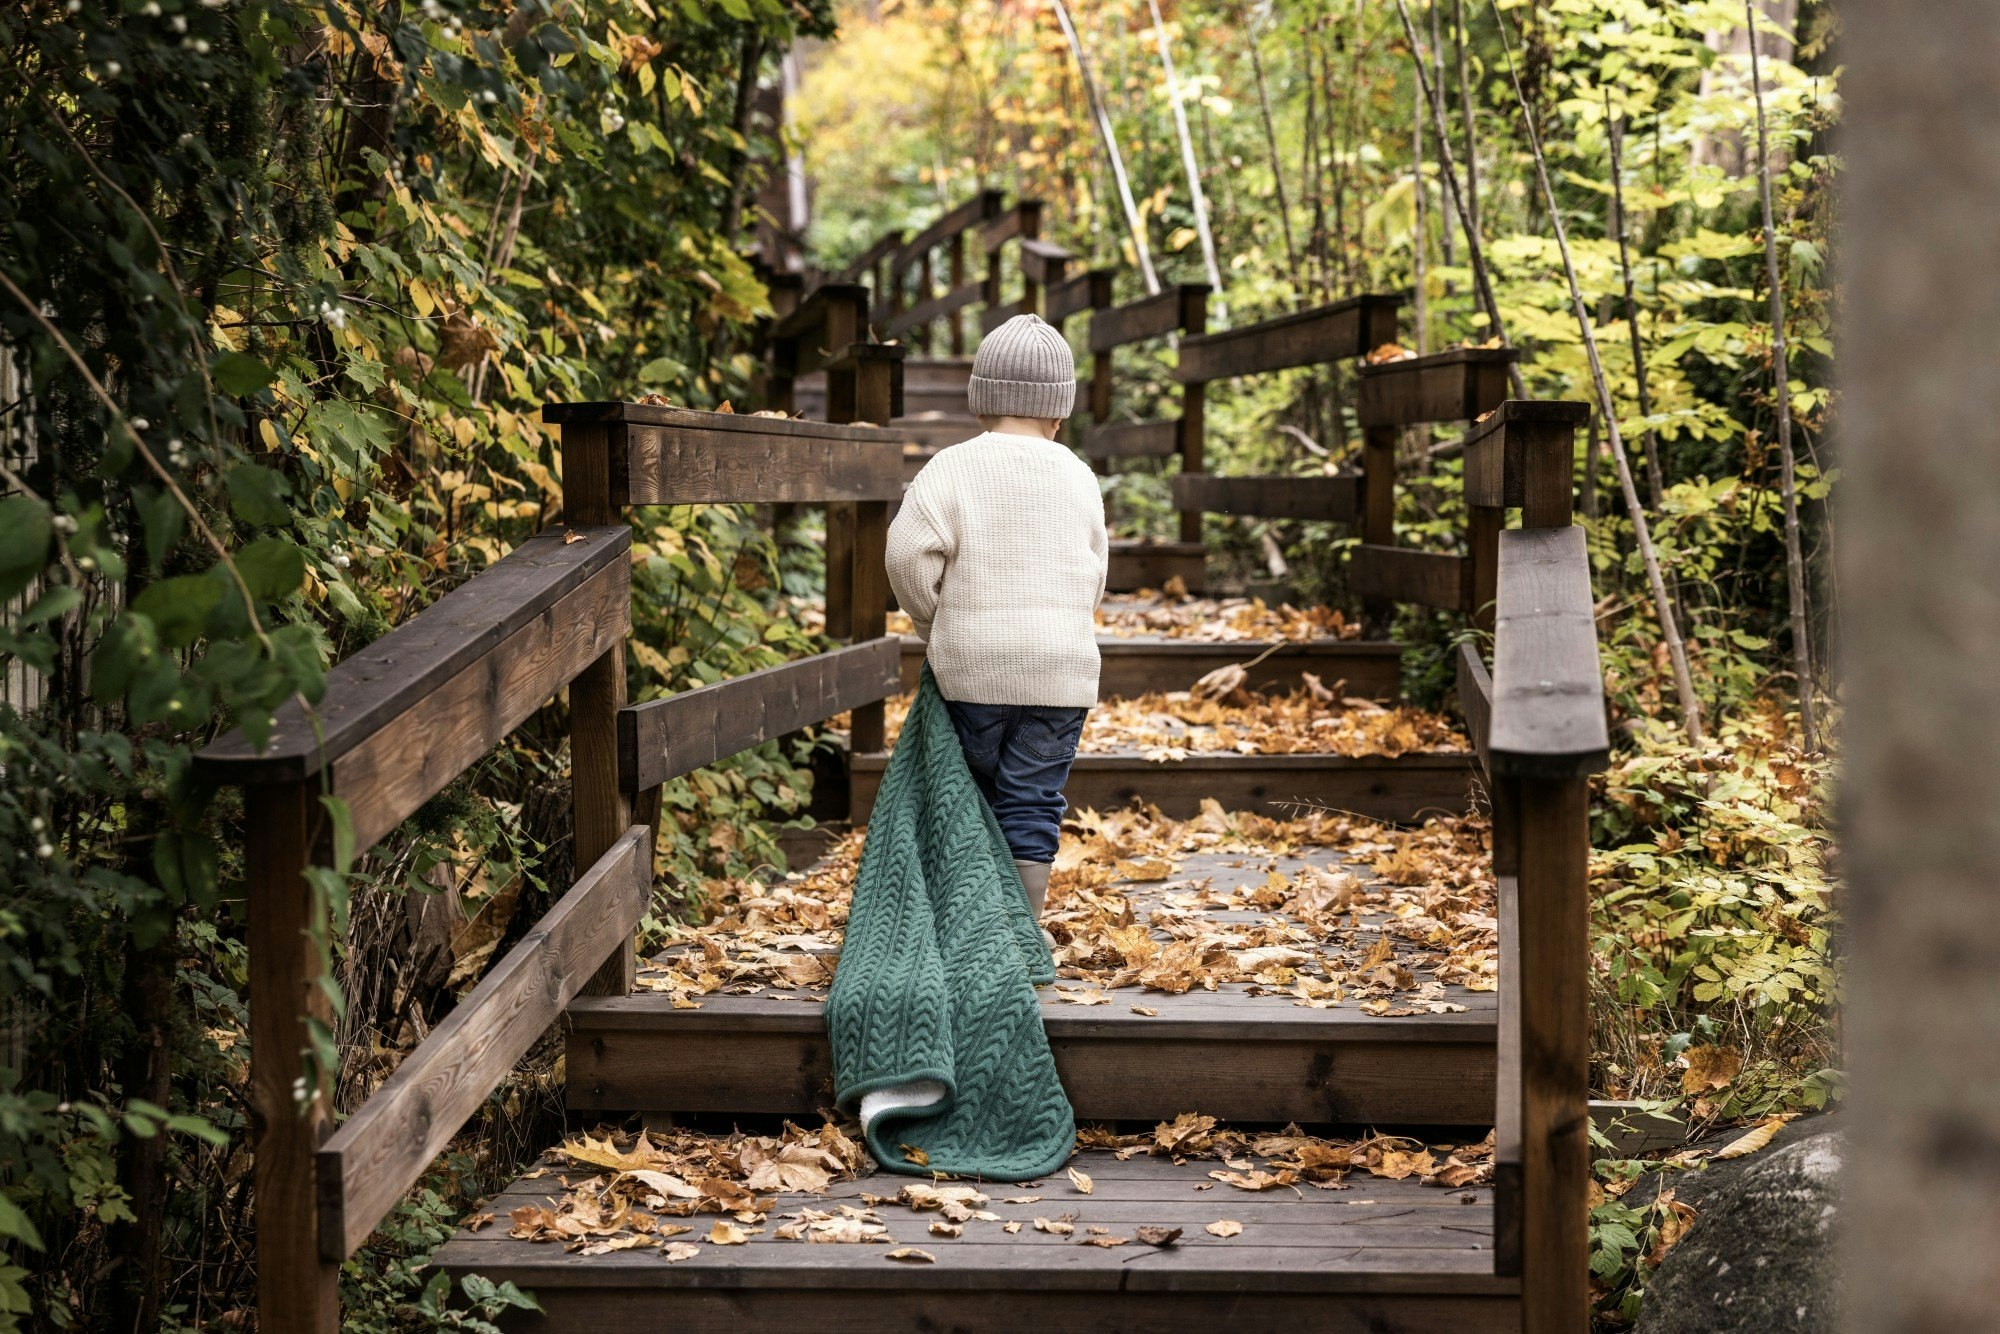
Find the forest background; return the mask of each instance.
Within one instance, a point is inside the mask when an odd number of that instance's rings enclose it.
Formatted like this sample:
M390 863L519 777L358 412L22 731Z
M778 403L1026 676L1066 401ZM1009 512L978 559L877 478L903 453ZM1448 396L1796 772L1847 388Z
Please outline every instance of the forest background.
M814 186L811 259L830 268L986 186L1046 201L1050 237L1138 282L1141 245L1165 282L1210 276L1173 111L1180 100L1214 238L1216 327L1366 290L1410 289L1405 336L1425 350L1492 339L1497 312L1533 396L1597 399L1527 127L1536 129L1707 731L1694 739L1603 428L1578 453L1618 748L1595 801L1595 1095L1656 1101L1702 1125L1822 1107L1839 1089L1826 788L1839 712L1823 665L1801 692L1798 645L1819 665L1834 616L1831 409L1837 17L1825 4L1412 0L1328 0L1080 4L1070 12L1134 195L1128 219L1075 51L1047 3L941 0L830 7L825 0L525 0L511 8L344 0L29 0L0 14L0 494L0 1248L0 1328L231 1328L250 1292L240 805L191 781L189 755L231 722L255 729L277 704L561 514L561 482L540 403L658 392L698 408L747 403L750 336L769 296L747 259L759 179L798 153ZM323 1044L343 1109L360 1100L568 883L566 758L559 704L341 876L327 876L342 1016ZM648 699L811 652L821 645L815 545L778 545L741 509L699 506L637 518L632 698ZM466 1202L503 1181L561 1127L555 1050L528 1061L344 1274L353 1329L478 1328L517 1297L476 1283L451 1293L421 1267ZM706 888L775 860L774 832L809 805L814 744L764 747L670 785L653 930L700 908ZM1209 442L1218 472L1323 472L1356 443L1348 372L1304 371L1211 396ZM1210 519L1221 577L1284 571L1295 596L1344 602L1344 528ZM1619 1164L1594 1215L1595 1266L1607 1323L1630 1319L1674 1218L1619 1204ZM1463 511L1449 439L1411 432L1398 520L1407 542L1448 547ZM1165 480L1138 468L1106 479L1112 513L1127 534L1167 531ZM1410 695L1442 704L1452 626L1408 616ZM1787 598L1782 401L1795 457L1805 618ZM756 113L789 50L801 75L789 127ZM1496 313L1477 305L1472 237L1492 274ZM1773 349L1771 274L1783 299L1783 399ZM1760 185L1769 166L1776 264L1767 257ZM1820 706L1815 746L1801 730L1801 693Z

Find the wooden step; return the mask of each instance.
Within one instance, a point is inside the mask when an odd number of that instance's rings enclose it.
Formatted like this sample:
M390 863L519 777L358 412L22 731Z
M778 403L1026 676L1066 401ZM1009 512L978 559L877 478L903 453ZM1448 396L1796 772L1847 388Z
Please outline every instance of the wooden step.
M1380 700L1394 699L1400 684L1401 648L1393 643L1322 638L1285 643L1274 648L1270 640L1211 641L1149 637L1100 637L1099 699L1128 698L1156 691L1186 690L1211 671L1237 663L1248 666L1246 685L1253 690L1269 686L1297 688L1301 673L1311 672L1329 687L1343 681L1345 694ZM902 648L902 678L905 689L916 689L925 652L923 641L905 635Z
M1106 590L1116 592L1163 588L1171 579L1179 579L1188 592L1200 592L1206 587L1204 547L1198 543L1114 540L1111 544Z
M788 1213L866 1206L862 1195L891 1196L911 1178L880 1174L836 1183L821 1195L777 1195L767 1222L742 1245L716 1246L703 1242L714 1215L689 1216L697 1254L673 1264L649 1246L589 1256L508 1236L507 1216L515 1207L545 1205L562 1191L553 1171L517 1181L480 1210L497 1220L476 1231L461 1230L434 1258L453 1279L474 1273L531 1291L546 1314L507 1321L508 1330L553 1331L595 1327L705 1334L776 1328L810 1329L816 1334L870 1334L890 1330L1090 1330L1097 1334L1214 1334L1218 1330L1485 1334L1520 1329L1519 1280L1495 1275L1495 1202L1492 1188L1440 1189L1356 1173L1338 1191L1301 1187L1250 1194L1209 1180L1215 1159L1118 1158L1091 1150L1072 1160L1095 1184L1086 1197L1059 1176L1022 1188L996 1186L987 1192L994 1221L970 1220L956 1239L927 1232L937 1214L886 1203L875 1208L896 1244L809 1244L772 1235ZM1082 1245L1093 1227L1130 1239L1140 1225L1181 1229L1175 1245L1155 1250L1134 1239L1116 1248ZM887 1252L907 1245L933 1256L931 1264L890 1261ZM1033 1227L1035 1217L1070 1219L1074 1235L1056 1235ZM1241 1234L1224 1240L1207 1233L1207 1225L1226 1219L1242 1223ZM1040 1200L1008 1205L1007 1196L1025 1194Z
M1205 798L1215 798L1224 808L1280 816L1295 804L1316 805L1392 823L1413 823L1435 815L1461 815L1468 809L1473 787L1472 755L1420 753L1391 756L1193 754L1182 760L1159 762L1135 752L1083 754L1076 759L1063 793L1072 808L1119 809L1137 799L1157 805L1163 813L1180 819L1198 813ZM865 824L887 764L887 751L852 756L851 820Z
M1448 985L1398 1007L1418 1013L1376 1016L1363 1012L1358 995L1322 1010L1299 1004L1291 993L1233 983L1175 994L1129 986L1102 991L1103 1001L1083 1005L1062 995L1095 1001L1087 980L1063 977L1042 992L1044 1022L1066 1091L1080 1119L1153 1121L1196 1110L1228 1121L1344 1125L1487 1125L1493 1117L1498 993ZM573 1000L566 1062L569 1105L574 1111L804 1114L831 1103L831 1070L822 1014L823 988L756 985L756 995L713 990L685 1009L659 990ZM1290 858L1199 852L1184 857L1173 882L1119 885L1139 918L1172 907L1168 895L1205 881L1218 892L1263 883L1270 869L1295 877L1305 866L1338 866L1338 851L1317 847ZM1356 926L1321 942L1330 970L1350 966L1379 939L1379 915L1363 915ZM729 956L763 957L758 939L713 931L702 933ZM1255 927L1265 913L1208 909L1201 914L1217 930ZM1393 955L1420 978L1428 965L1416 947L1392 937ZM682 945L643 965L640 980L664 979ZM831 947L785 947L780 953L827 955Z

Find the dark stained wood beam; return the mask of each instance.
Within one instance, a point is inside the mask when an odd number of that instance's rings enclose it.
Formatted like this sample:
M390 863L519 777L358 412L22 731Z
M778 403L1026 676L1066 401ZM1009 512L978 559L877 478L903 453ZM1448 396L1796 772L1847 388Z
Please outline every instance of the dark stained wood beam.
M1176 421L1141 421L1137 422L1112 422L1088 427L1079 452L1086 458L1109 458L1170 457L1178 452L1180 445L1180 423Z
M900 637L885 636L624 709L619 719L620 773L629 790L642 791L808 725L897 693L901 688Z
M1263 517L1353 522L1358 515L1361 475L1228 477L1183 473L1170 479L1175 505L1181 510Z
M1418 604L1450 611L1471 612L1470 563L1465 557L1366 543L1352 550L1349 583L1363 597Z
M1361 368L1357 414L1361 427L1387 427L1471 420L1503 403L1508 389L1508 367L1520 357L1517 349L1460 349Z
M1498 616L1496 621L1492 721L1489 745L1494 774L1520 777L1559 778L1594 772L1607 762L1608 737L1584 529L1565 528L1511 530L1500 535Z
M321 1259L334 1264L352 1255L529 1049L539 1041L607 956L628 945L649 901L652 877L650 834L643 826L632 826L404 1060L395 1072L319 1150L317 1160Z
M1163 336L1187 328L1190 299L1205 296L1210 289L1204 284L1181 284L1137 301L1093 312L1088 346L1092 352L1108 351L1117 347Z
M1176 378L1185 384L1361 358L1381 344L1395 341L1399 295L1369 294L1225 331L1183 338Z

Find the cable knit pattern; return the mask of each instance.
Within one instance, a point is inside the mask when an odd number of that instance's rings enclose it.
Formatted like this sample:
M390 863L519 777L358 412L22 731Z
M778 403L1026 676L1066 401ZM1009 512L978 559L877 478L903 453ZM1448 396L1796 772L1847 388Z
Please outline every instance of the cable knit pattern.
M946 1095L927 1107L893 1107L873 1116L864 1133L869 1150L886 1170L915 1175L942 1173L1015 1181L1043 1176L1065 1162L1074 1145L1074 1115L1057 1077L1033 984L1054 981L1053 958L1036 924L997 823L975 786L931 673L926 669L874 806L833 985L825 1008L839 1105L855 1109L867 1094L936 1079ZM900 1145L923 1149L927 1165L910 1162Z
M1108 544L1097 476L1065 446L1038 438L989 432L939 452L911 483L887 538L887 573L899 604L912 617L944 697L962 703L1088 708L1096 704L1100 664L1093 617L1107 578Z

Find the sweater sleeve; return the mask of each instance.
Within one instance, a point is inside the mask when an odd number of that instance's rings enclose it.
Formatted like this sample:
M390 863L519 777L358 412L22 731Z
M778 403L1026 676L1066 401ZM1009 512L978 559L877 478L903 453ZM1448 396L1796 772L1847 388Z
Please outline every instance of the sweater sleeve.
M1098 503L1093 512L1093 521L1090 536L1091 550L1097 559L1099 571L1096 596L1092 609L1101 603L1108 581L1108 538L1104 520L1101 492L1098 492ZM1097 492L1096 473L1089 473L1092 490Z
M917 637L928 642L951 549L948 541L933 520L918 486L912 485L886 536L886 572L899 606L911 617Z

